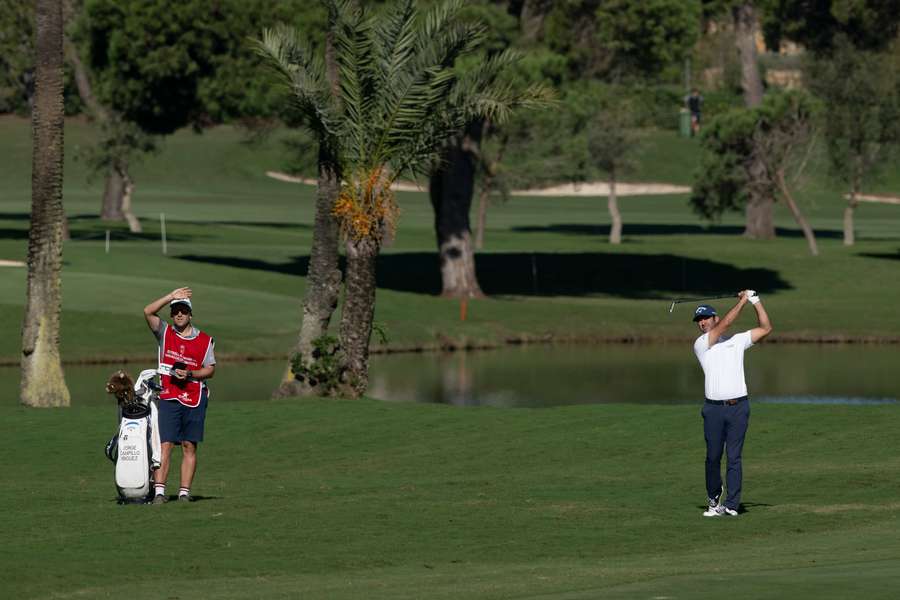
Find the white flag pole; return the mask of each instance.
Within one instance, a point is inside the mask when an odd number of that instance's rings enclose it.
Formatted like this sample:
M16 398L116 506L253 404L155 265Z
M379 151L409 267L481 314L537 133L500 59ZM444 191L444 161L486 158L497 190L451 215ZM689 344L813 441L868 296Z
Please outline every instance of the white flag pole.
M164 255L167 254L167 240L166 231L165 214L160 212L161 232L162 248L162 252Z

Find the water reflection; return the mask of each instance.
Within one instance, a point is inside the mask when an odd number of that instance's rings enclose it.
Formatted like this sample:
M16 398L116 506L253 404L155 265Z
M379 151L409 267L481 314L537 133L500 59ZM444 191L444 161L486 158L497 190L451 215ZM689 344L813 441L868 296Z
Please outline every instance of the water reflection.
M697 403L703 397L703 377L689 344L649 345L629 345L516 347L468 353L412 354L372 356L370 395L384 400L441 403L465 406L531 407L616 402L651 404ZM769 344L753 348L746 356L745 371L752 398L767 402L822 404L891 403L900 395L900 384L890 373L900 354L896 346L777 345Z
M533 407L621 402L648 404L699 404L703 394L703 377L689 344L649 345L630 345L509 347L497 350L465 353L432 353L377 355L371 356L369 396L389 401L439 403L460 406ZM900 352L897 346L854 345L836 346L763 344L747 352L745 370L752 399L759 402L819 404L893 404L900 395L900 381L894 375ZM212 383L212 402L243 400L266 401L284 373L285 361L241 363L221 362ZM64 368L74 405L115 404L103 389L108 376L121 365L78 366L69 364ZM0 370L0 398L9 405L18 403L19 368L3 366ZM136 375L146 365L128 364L125 369Z

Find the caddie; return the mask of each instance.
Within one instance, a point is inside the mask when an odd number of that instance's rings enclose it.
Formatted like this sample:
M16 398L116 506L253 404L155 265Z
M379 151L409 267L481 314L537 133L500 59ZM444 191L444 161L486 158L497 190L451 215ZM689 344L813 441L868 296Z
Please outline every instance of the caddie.
M737 303L721 320L712 305L702 304L695 309L693 319L702 333L694 343L694 352L703 370L705 378L705 402L702 408L706 449L705 473L708 502L704 517L738 516L742 487L742 450L750 416L750 405L743 367L744 352L771 333L772 325L759 297L754 290L745 290L739 293ZM755 328L732 335L726 333L748 302L755 308L758 324ZM727 454L726 484L727 496L722 498L721 462L723 451Z
M191 501L191 487L197 465L197 448L203 437L209 391L206 381L214 376L215 371L214 338L195 327L192 322L191 288L179 288L147 305L144 309L145 320L158 341L158 367L162 389L159 395L159 428L162 454L160 467L154 475L154 504L167 503L166 486L172 450L175 445L183 447L178 501ZM156 314L166 305L170 306L171 326Z

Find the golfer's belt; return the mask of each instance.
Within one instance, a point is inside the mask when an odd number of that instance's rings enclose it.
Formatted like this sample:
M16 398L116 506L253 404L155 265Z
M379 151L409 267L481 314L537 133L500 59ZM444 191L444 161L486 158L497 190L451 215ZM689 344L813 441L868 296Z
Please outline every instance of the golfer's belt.
M737 398L725 400L717 400L705 399L706 404L721 405L735 405L748 399L747 395Z

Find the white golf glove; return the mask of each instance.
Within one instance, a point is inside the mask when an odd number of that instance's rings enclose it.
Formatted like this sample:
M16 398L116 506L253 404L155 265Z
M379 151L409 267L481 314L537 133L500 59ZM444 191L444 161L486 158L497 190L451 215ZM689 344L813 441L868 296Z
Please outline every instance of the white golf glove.
M754 305L760 302L760 298L755 290L745 290L745 294L749 302Z

